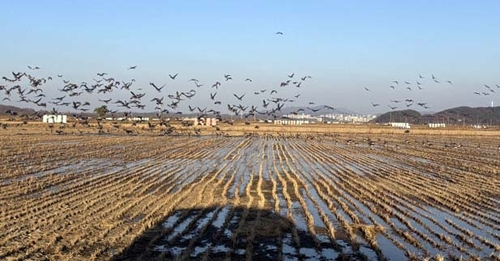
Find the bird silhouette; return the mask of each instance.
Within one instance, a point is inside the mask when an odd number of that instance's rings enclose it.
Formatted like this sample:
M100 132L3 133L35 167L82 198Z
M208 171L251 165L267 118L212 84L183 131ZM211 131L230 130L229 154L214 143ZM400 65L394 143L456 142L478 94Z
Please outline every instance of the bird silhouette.
M313 112L317 112L321 110L321 108L316 108L316 109L308 107L306 108L310 110Z
M212 89L213 88L219 89L218 88L221 84L221 83L217 81L217 82L212 85Z
M278 35L283 35L283 32L279 31L274 34Z
M169 77L173 80L175 80L176 76L177 78L178 73L177 73L173 75L170 75L169 73Z
M158 92L162 92L161 91L165 86L165 84L160 87L158 87L152 82L148 83L155 88Z
M131 66L127 69L129 70L132 70L137 68L136 64L135 66Z
M236 97L239 101L240 99L240 102L245 95L244 93L243 95L239 96L235 94L233 94L235 98Z

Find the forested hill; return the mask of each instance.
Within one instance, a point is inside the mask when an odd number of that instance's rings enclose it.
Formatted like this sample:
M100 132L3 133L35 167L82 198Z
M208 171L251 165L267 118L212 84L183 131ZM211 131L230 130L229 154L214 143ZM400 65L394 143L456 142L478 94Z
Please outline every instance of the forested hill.
M439 123L458 124L467 124L500 125L500 106L494 107L478 107L474 108L465 106L461 106L441 111L436 113L423 115L417 111L411 110L391 111L380 115L372 121L378 123L399 122L407 122L411 124Z

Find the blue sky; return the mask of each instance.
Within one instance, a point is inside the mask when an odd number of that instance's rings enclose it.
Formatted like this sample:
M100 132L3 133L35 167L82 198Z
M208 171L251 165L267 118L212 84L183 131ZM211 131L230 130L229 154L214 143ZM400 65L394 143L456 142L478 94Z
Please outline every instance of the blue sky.
M143 1L21 1L0 3L0 27L4 37L0 43L0 75L9 75L11 71L26 71L27 65L40 66L39 76L63 74L65 78L78 82L91 80L97 72L105 71L114 77L125 80L137 79L135 87L147 90L149 96L155 94L147 84L151 81L167 85L168 91L189 90L194 86L186 80L198 77L207 89L200 88L197 102L202 106L211 105L207 95L213 82L223 80L223 74L231 74L235 80L222 86L219 94L229 96L233 93L247 93L249 102L259 102L262 97L250 97L253 92L263 88L274 89L293 72L298 76L310 75L314 77L300 88L283 91L284 96L302 95L295 105L306 105L309 101L346 108L364 113L388 111L389 100L412 98L429 104L430 109L435 111L455 106L488 106L492 100L500 104L499 94L485 96L472 95L474 91L485 91L484 84L492 86L500 83L500 1ZM389 87L393 80L413 82L412 92L402 86L394 91ZM424 90L418 92L414 83L419 73L428 78L422 79ZM44 88L56 95L60 84L52 82ZM180 77L175 82L168 79L168 74L178 73ZM432 73L442 81L439 85L429 79ZM138 69L130 72L126 67L137 64ZM244 83L244 78L253 78L253 84ZM372 101L383 105L376 108L371 107ZM453 85L443 83L451 79ZM282 31L283 35L276 35L276 31Z

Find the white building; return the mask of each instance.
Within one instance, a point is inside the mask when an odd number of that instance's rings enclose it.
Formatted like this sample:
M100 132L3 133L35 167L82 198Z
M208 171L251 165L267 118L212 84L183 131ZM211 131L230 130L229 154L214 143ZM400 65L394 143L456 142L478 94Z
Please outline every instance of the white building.
M274 120L274 124L277 125L297 125L308 124L311 122L308 120L304 120L294 119L296 120L290 119L285 119L281 120Z
M205 121L205 125L210 126L216 126L217 124L217 119L215 118L206 118Z
M445 123L430 123L428 124L429 128L442 128L446 127Z
M133 118L128 118L129 121L149 121L150 118L148 117L131 117Z
M42 122L47 123L67 123L67 115L43 115L42 120Z
M197 117L189 118L186 117L182 119L183 124L188 126L196 126L200 125L211 126L216 126L217 124L217 118L202 118L198 119Z
M409 123L405 122L390 122L389 124L393 127L398 128L409 129L410 127Z

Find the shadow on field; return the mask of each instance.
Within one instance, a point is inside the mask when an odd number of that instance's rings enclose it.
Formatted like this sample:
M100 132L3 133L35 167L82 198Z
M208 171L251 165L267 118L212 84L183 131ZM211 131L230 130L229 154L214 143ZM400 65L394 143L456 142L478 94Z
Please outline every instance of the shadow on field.
M326 235L326 231L317 231L318 235L312 235L306 232L288 219L281 216L272 211L253 208L224 206L201 209L186 209L176 210L170 215L135 239L124 251L110 259L115 261L122 260L366 260L366 256L362 255L359 251L353 251L347 243L336 236L337 240L332 240ZM306 225L301 223L301 227Z

